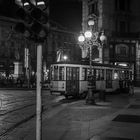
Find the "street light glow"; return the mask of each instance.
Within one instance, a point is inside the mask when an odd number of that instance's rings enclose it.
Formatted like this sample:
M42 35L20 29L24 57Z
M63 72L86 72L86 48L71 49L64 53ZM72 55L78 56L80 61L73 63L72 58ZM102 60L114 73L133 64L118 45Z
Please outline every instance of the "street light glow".
M38 7L40 5L45 5L45 2L43 1L39 1L41 2L37 2Z
M80 42L84 42L85 40L85 39L84 35L81 34L78 38L79 43Z
M88 21L88 25L91 26L92 26L96 23L95 22L93 19L89 19Z
M29 6L29 2L25 2L24 5L25 6Z
M67 60L69 58L66 56L67 55L63 56L64 60Z
M92 36L92 32L90 31L86 31L84 34L86 38L91 38Z
M106 41L106 37L102 31L102 33L100 37L101 42L102 42Z

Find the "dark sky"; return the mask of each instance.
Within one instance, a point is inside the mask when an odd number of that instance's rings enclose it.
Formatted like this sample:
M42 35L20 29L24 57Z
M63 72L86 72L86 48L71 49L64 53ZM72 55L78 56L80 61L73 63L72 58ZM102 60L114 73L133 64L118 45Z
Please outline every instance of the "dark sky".
M62 24L63 26L68 27L68 29L75 31L78 31L78 33L81 29L82 12L82 7L81 2L80 2L76 0L54 0L54 2L51 2L52 7L51 8L51 14L50 12L52 19L54 19L58 22Z
M79 32L81 29L82 11L82 6L80 1L78 0L50 0L51 7L50 8L50 16L52 20L57 22L68 29L70 31ZM16 12L15 0L0 0L0 15L2 15L10 17L14 17Z

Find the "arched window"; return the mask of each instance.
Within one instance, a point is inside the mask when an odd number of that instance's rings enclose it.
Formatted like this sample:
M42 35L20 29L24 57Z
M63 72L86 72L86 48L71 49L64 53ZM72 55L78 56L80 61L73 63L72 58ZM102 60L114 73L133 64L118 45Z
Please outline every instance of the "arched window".
M117 55L126 56L128 55L129 49L127 45L125 44L117 44L115 47L115 51Z

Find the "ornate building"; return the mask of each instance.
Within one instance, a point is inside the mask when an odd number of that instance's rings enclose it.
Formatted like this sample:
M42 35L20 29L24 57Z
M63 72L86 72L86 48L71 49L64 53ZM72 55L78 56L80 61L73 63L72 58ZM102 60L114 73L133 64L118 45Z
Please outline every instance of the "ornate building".
M103 53L104 63L110 63L118 65L123 64L127 65L132 67L134 71L134 78L136 82L140 81L140 64L139 45L140 22L140 11L139 7L140 1L138 0L82 0L83 6L82 26L84 31L88 28L87 23L87 21L90 15L94 14L98 17L97 20L97 28L100 33L103 29L107 37L107 44L103 49Z
M81 59L81 50L77 43L77 39L76 41L78 35L74 33L67 31L63 29L57 28L52 27L48 37L48 46L46 48L47 52L46 53L46 60L47 64L49 64L53 63L57 61L64 61L62 57L66 55L68 57L67 61L80 61ZM62 55L60 57L59 59L58 56L59 58L58 54Z
M0 17L0 50L1 48L0 55L0 77L12 77L10 76L18 77L25 74L25 66L24 68L25 62L25 48L29 48L30 52L32 52L32 54L30 54L30 59L31 61L36 58L34 57L36 56L34 47L35 45L34 43L25 39L22 34L17 34L14 30L13 28L17 21L13 19L10 18Z
M0 79L4 77L16 77L23 76L23 74L26 78L28 72L28 76L36 72L36 43L32 41L28 40L21 34L17 33L14 31L14 27L17 22L17 20L9 18L4 17L0 17L0 50L1 48L0 55ZM43 69L45 73L51 64L57 61L63 61L64 61L63 56L66 55L68 59L65 61L79 61L81 58L81 52L76 40L77 36L75 33L69 32L59 27L55 25L57 24L51 23L51 28L47 37L43 44ZM58 51L59 53L59 60L58 59Z

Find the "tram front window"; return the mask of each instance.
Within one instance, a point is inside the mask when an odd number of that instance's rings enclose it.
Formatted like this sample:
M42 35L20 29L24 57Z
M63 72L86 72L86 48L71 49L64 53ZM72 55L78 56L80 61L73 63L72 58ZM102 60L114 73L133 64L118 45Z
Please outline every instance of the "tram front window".
M96 69L96 80L100 80L103 79L104 81L104 70L102 69Z
M82 71L82 80L86 80L85 81L88 79L87 68L83 68Z
M58 66L54 66L54 80L58 80Z
M59 80L64 80L64 67L59 67Z

